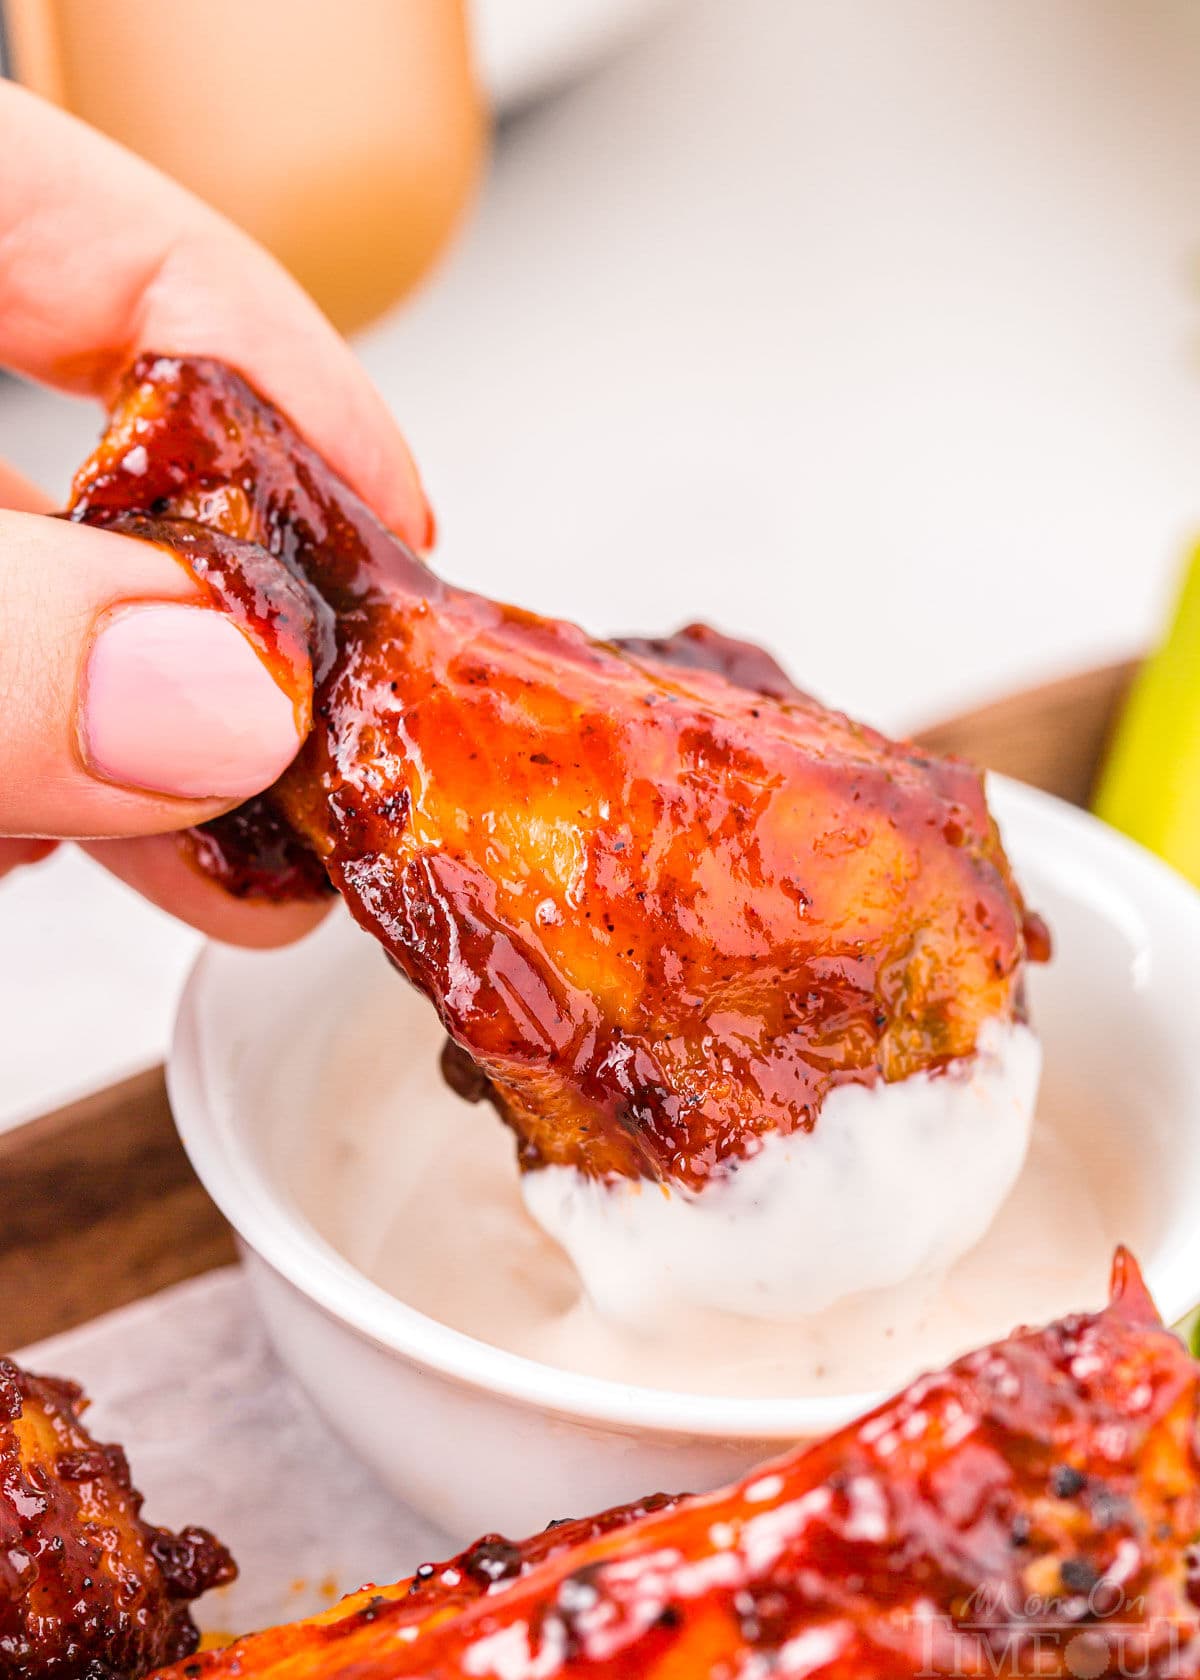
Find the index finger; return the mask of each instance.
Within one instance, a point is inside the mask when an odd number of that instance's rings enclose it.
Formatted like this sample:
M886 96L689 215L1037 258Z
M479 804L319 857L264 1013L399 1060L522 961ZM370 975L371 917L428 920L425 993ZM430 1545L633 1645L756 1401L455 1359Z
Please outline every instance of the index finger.
M0 156L10 161L0 172L0 363L58 388L108 399L126 366L140 350L210 355L231 363L290 417L316 449L396 533L418 549L430 546L433 523L415 468L397 425L345 342L294 280L264 250L199 200L115 143L10 82L0 82Z

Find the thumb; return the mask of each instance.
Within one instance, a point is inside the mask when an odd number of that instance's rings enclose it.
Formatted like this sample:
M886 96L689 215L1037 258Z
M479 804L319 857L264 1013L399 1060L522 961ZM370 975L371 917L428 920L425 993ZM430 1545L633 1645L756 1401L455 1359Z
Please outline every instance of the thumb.
M78 837L134 836L181 828L213 816L273 783L298 750L309 696L287 694L234 620L213 607L184 566L162 547L103 529L0 510L0 834Z

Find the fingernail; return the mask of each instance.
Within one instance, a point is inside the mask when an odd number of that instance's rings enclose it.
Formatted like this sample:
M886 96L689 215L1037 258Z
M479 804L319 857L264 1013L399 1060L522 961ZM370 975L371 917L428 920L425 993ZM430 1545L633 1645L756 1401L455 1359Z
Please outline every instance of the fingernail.
M117 609L102 621L86 660L80 708L80 743L86 766L99 776L120 785L185 798L245 798L273 782L300 746L292 702L276 684L257 652L231 619L214 610L176 604L147 604Z

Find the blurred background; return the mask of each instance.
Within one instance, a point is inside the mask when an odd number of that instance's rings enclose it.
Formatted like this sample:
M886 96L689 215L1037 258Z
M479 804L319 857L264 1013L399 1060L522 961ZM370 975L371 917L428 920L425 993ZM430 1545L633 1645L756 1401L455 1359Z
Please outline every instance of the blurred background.
M113 0L6 0L5 69L152 158L245 224L289 262L346 330L408 433L440 519L439 569L454 580L607 630L661 630L698 617L768 643L809 689L892 730L907 730L1004 690L1132 653L1160 634L1187 541L1200 526L1200 8L1184 0L728 0ZM158 1058L195 938L69 853L5 886L0 1011L6 1035L2 1125ZM0 453L61 495L100 426L95 410L12 381L0 386Z

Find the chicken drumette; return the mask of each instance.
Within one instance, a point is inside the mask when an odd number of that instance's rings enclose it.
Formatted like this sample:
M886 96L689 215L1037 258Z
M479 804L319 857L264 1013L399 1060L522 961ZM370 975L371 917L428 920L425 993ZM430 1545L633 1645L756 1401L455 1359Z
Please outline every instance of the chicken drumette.
M84 1402L79 1388L70 1382L33 1375L0 1358L0 1680L133 1680L154 1668L192 1654L199 1640L188 1606L207 1589L231 1580L236 1572L227 1550L204 1529L191 1527L177 1533L145 1523L122 1448L96 1442L81 1424Z
M765 1141L819 1131L823 1105L840 1087L881 1088L960 1065L990 1032L1021 1020L1023 962L1045 954L1045 930L1025 912L975 770L891 741L804 696L765 655L697 627L672 639L619 644L443 584L377 521L276 411L231 370L210 362L144 357L127 377L102 446L77 476L71 516L168 544L290 683L310 733L298 759L268 795L196 835L197 860L238 893L317 893L327 875L402 972L426 993L517 1136L524 1169L566 1166L592 1186L656 1180L691 1198L759 1154ZM1030 1067L1015 1105L1022 1117L1001 1160L975 1148L982 1183L956 1202L989 1213L1020 1165L1037 1068ZM1000 1135L1001 1120L977 1126L979 1144Z

